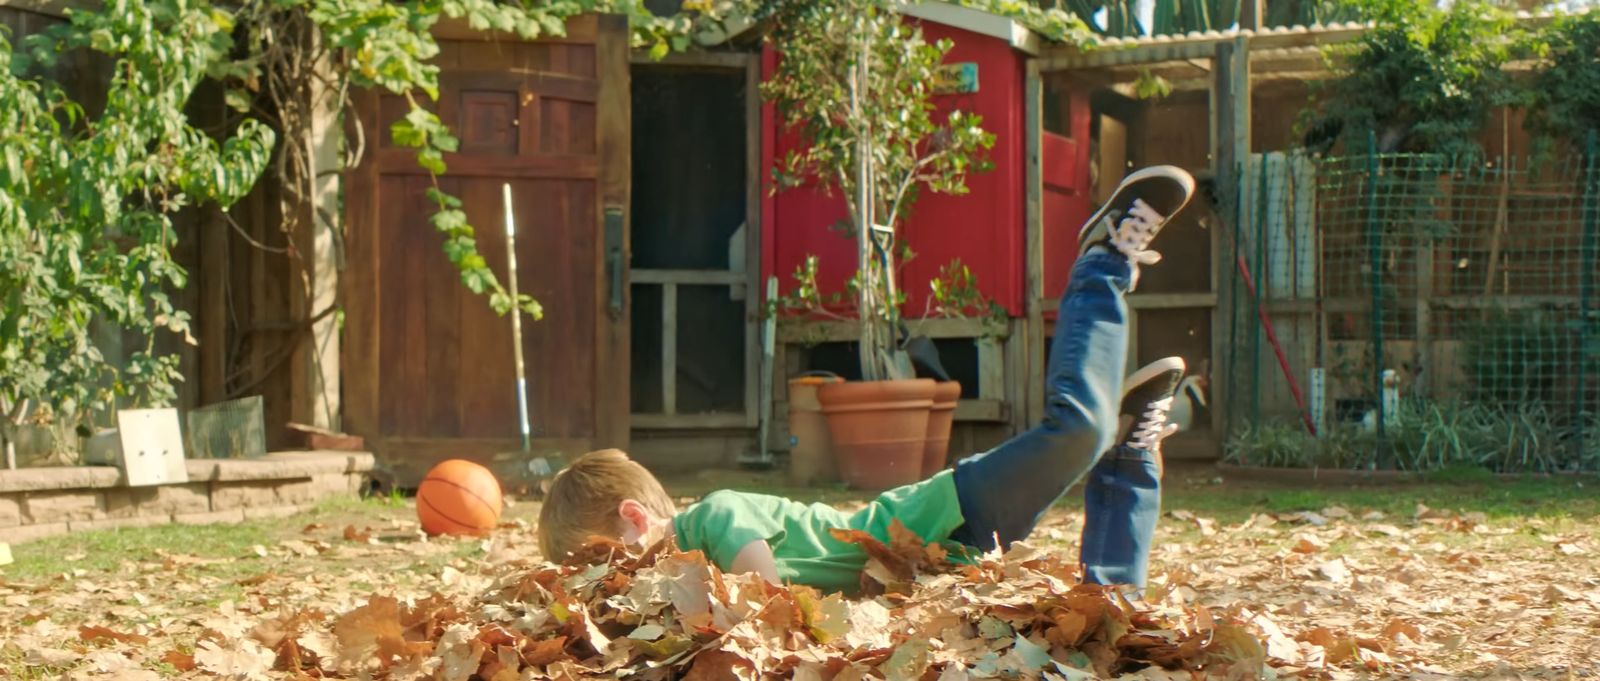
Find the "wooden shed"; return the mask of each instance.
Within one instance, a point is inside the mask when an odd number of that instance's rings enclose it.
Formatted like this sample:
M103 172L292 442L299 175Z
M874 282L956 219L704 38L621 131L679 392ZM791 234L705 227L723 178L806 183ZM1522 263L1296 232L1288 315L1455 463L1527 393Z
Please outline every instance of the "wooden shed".
M914 332L934 338L944 365L963 386L952 452L970 451L993 445L1029 423L1023 392L1031 364L1026 329L1026 240L1031 214L1027 188L1040 148L1027 132L1040 113L1027 107L1030 64L1042 47L1042 39L1012 19L955 5L933 2L904 6L905 21L918 24L929 41L948 39L954 43L945 63L965 73L965 87L935 95L936 121L954 109L978 114L997 141L990 154L994 169L968 178L968 195L952 196L924 192L901 227L901 236L917 256L902 267L899 285L909 296L903 310ZM762 273L787 290L797 267L814 254L819 262L818 280L825 292L840 290L855 268L854 243L831 228L847 213L841 196L802 186L763 197ZM775 364L774 423L783 426L787 404L784 380L805 371L827 370L848 378L860 375L853 344L857 328L850 322L789 319L779 324ZM1049 208L1087 214L1087 102L1080 103L1080 115L1073 119L1071 101L1050 109L1053 145L1046 150L1062 200ZM981 292L1004 311L1004 318L928 319L929 282L938 277L940 269L957 260L970 269ZM763 167L769 167L799 142L795 135L784 130L771 105L765 106L763 125ZM773 72L778 57L768 48L763 56L765 74ZM787 440L779 426L775 446L781 448Z

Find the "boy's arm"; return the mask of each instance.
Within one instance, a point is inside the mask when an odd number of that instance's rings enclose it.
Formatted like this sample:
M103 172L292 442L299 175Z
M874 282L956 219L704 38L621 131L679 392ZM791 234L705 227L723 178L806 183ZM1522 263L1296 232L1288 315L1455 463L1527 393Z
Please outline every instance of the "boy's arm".
M756 540L748 543L736 554L730 566L729 572L736 573L756 573L772 584L781 585L778 573L774 555L768 542L764 540Z

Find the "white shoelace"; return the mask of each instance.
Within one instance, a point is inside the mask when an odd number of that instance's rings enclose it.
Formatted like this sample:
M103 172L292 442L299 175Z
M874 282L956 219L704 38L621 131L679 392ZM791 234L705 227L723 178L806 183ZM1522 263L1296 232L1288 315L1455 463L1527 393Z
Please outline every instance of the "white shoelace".
M1161 254L1147 249L1166 218L1140 199L1136 199L1128 212L1109 233L1109 241L1119 251L1135 263L1142 265L1150 265L1161 261Z
M1150 403L1149 408L1143 415L1137 429L1130 434L1128 444L1134 448L1154 453L1159 452L1160 442L1177 431L1179 426L1169 422L1167 417L1175 398L1169 397Z

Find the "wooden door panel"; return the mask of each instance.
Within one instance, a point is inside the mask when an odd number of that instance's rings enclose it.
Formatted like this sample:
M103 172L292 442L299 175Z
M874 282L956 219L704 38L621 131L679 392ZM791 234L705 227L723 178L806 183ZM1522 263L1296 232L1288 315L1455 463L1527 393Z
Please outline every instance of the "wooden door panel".
M607 206L627 206L627 23L619 17L575 18L566 37L530 44L499 36L490 41L450 26L441 26L441 96L436 111L461 142L457 151L444 157L449 168L439 187L461 199L480 254L503 283L508 277L502 186L510 183L516 212L518 288L544 303L544 319L523 321L523 347L535 448L543 452L627 445L627 315L614 308L609 292L617 283L606 263L626 263L626 213L621 213L620 243L607 242ZM363 95L360 118L370 141L363 168L352 175L346 204L351 224L349 351L348 429L364 436L403 479L412 481L442 456L478 458L515 449L519 432L510 320L491 311L487 297L470 292L442 251L443 239L428 220L436 209L425 197L434 180L416 166L414 151L393 145L387 128L408 111L400 97Z
M392 301L410 299L420 301L426 289L426 280L413 274L429 263L425 250L430 244L420 237L432 230L425 219L428 213L422 200L426 180L420 177L392 176L380 179L380 205L390 208L381 212L376 238L379 262L379 297L375 302L381 310L379 336L383 342L379 348L378 363L383 389L420 398L426 395L426 305L393 306ZM420 421L419 399L382 400L379 407L381 432L402 435L416 434L412 427Z

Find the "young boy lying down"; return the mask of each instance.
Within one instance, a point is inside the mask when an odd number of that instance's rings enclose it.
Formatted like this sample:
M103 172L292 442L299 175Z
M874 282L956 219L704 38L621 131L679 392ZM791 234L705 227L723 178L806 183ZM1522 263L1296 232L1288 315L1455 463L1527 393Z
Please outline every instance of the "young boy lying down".
M756 573L773 582L805 584L825 591L855 591L868 557L860 547L833 539L830 528L857 529L887 542L890 524L896 520L925 540L952 543L985 552L1027 537L1049 507L1096 465L1106 451L1118 461L1157 471L1160 442L1174 431L1166 416L1186 367L1180 357L1159 360L1123 379L1128 341L1125 294L1136 286L1140 267L1157 263L1161 256L1149 247L1163 226L1188 204L1194 189L1193 179L1181 169L1163 165L1133 172L1082 229L1078 256L1062 301L1048 365L1045 422L987 452L973 455L925 480L882 493L864 509L850 514L822 504L805 504L773 496L732 491L716 491L680 513L654 476L617 449L587 453L554 478L541 513L538 530L542 551L552 560L568 559L594 534L645 546L671 535L680 549L701 551L725 572ZM1105 536L1115 531L1092 520L1086 525L1083 552L1089 581L1142 584L1148 537L1118 566L1096 571L1092 554L1104 550Z

